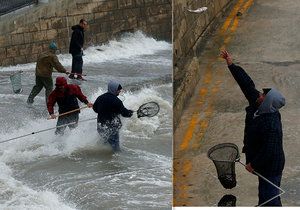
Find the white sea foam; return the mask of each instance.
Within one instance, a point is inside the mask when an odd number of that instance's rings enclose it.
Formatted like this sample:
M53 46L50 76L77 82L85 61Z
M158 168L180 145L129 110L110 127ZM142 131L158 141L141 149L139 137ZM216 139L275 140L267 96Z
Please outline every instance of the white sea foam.
M106 44L94 46L91 46L84 50L84 57L83 55L84 66L92 63L113 62L118 62L123 59L128 59L138 57L140 58L132 61L134 62L148 62L160 64L161 62L171 64L169 59L161 58L164 60L150 59L142 59L143 56L148 55L152 55L159 51L172 49L172 45L165 41L159 41L147 36L140 31L133 33L127 33L118 40L111 40ZM35 69L35 61L34 63L22 64L14 66L0 67L0 72L26 71ZM69 68L72 62L72 58L70 54L59 54L58 57L61 63L65 66Z
M54 130L44 132L11 141L6 143L0 144L0 164L1 168L0 179L4 186L2 193L8 193L10 196L7 201L1 207L9 207L27 209L58 209L71 209L69 206L60 202L58 197L55 193L48 191L37 192L18 181L13 178L11 169L5 164L11 164L17 162L28 162L51 156L69 156L73 153L79 150L87 150L100 146L97 144L98 136L96 129L96 119L91 121L80 123L77 129L68 132L62 137L55 136ZM127 92L123 95L125 96L124 105L129 108L136 110L143 103L150 101L157 101L161 106L161 110L159 114L152 118L138 118L135 116L129 119L122 119L124 125L121 131L121 135L146 138L150 138L153 133L160 125L160 118L171 112L171 104L163 99L155 88L146 88L135 93ZM28 121L27 125L17 130L12 130L9 132L2 131L0 135L2 140L31 133L32 132L54 127L56 122L51 120L40 119L32 121ZM164 168L170 167L170 159L141 151L135 151L135 153L140 153L139 157L160 165ZM167 181L161 180L152 180L156 177L143 180L140 182L146 184L155 181L155 185L164 187L170 185ZM96 114L90 109L84 109L81 113L80 120L86 119L95 118ZM99 88L99 90L90 97L94 100L101 94L105 92L103 89Z
M27 122L26 126L22 127L17 130L10 130L9 132L1 130L1 140L5 140L16 137L25 135L33 132L37 134L28 136L5 143L0 144L0 153L1 151L0 161L8 163L23 161L30 161L47 156L51 156L58 155L67 156L76 150L88 147L93 147L97 145L98 135L96 129L96 113L94 113L92 109L82 109L80 116L80 120L91 119L90 121L79 123L79 127L71 132L67 129L63 138L55 135L54 133L54 129L39 133L38 132L45 129L55 128L56 121L42 119L38 119ZM150 138L160 125L162 118L166 117L171 111L172 104L162 98L155 88L146 88L136 93L128 92L124 94L125 99L123 103L128 109L137 110L140 105L147 102L152 101L158 102L161 107L161 109L157 116L150 118L137 118L136 113L132 118L122 119L123 125L120 134L134 138ZM90 97L92 102L105 91L101 88Z
M50 128L55 128L56 121L41 119L33 119L25 116L19 120L27 121L23 126L17 129L6 130L0 129L0 137L1 141L35 132L36 134L28 136L4 143L0 144L0 209L71 209L70 205L65 201L60 199L56 193L47 190L36 191L25 184L15 179L12 170L9 166L18 163L24 163L57 156L75 158L78 151L102 150L106 150L103 145L98 142L99 137L96 128L96 119L80 123L78 127L71 132L67 128L64 137L55 136L54 129L39 133L36 132ZM159 58L143 59L143 55L152 55L161 50L171 50L171 46L169 43L155 40L146 36L140 32L129 34L118 40L113 40L108 43L101 46L93 46L85 50L84 63L119 62L123 59L137 58L137 62L145 62L160 63ZM130 119L122 119L123 126L119 135L127 137L127 142L134 138L149 139L164 123L166 117L171 118L170 114L172 109L172 104L162 96L160 91L155 87L151 87L142 89L136 92L127 92L121 97L125 106L130 109L135 110L142 104L151 101L155 101L159 103L161 109L157 116L150 118L137 118L136 114ZM137 157L144 161L149 161L161 166L163 170L168 170L168 175L171 159L164 156L159 156L142 150L137 152ZM35 63L0 68L0 73L22 70L34 71L35 67ZM92 109L82 109L80 116L80 120L96 118L96 115ZM0 98L10 101L21 99L25 101L28 96L22 95L0 94ZM151 181L156 181L155 185L164 187L168 186L168 178L162 178L162 180L152 180L156 177L143 180L146 185L151 184ZM71 56L66 54L58 56L64 65L70 66L71 62ZM95 101L98 96L107 90L100 88L89 96L90 101ZM37 100L44 100L44 96L38 96Z
M74 209L63 202L59 199L58 195L52 192L48 191L36 191L25 185L21 182L13 178L12 171L7 165L0 161L0 190L1 188L0 195L0 209L56 209L69 210Z

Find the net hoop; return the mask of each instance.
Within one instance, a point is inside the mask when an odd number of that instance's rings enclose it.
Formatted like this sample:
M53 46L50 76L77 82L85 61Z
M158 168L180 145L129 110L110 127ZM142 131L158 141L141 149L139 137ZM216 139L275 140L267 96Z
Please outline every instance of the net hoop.
M237 145L236 145L232 143L223 143L216 145L209 149L207 153L208 158L212 160L212 161L225 162L235 162L239 161L240 157L239 155L239 151ZM231 158L227 158L226 160L222 159L219 158L222 156L216 156L215 153L216 152L221 150L225 148L229 148L234 151L235 151L236 155L236 156L233 160L233 157ZM232 160L228 160L228 159L232 159ZM224 158L224 157L225 156L221 157Z
M138 118L143 117L152 117L157 115L160 110L160 108L158 104L159 103L153 102L147 102L149 103L142 104L137 111L137 114Z
M19 71L17 72L16 72L10 76L11 83L13 91L13 92L17 94L22 92L21 74L23 72Z
M208 158L212 160L216 168L218 176L218 178L220 182L225 189L231 189L236 186L236 183L235 164L239 159L239 153L238 148L235 144L229 143L223 143L214 146L208 150L207 154Z

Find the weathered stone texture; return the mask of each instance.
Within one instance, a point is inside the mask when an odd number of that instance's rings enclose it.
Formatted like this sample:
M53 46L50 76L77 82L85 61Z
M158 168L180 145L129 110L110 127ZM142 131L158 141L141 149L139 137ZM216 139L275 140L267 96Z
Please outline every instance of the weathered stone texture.
M17 46L10 46L12 47L7 47L7 58L9 58L19 56L19 47Z
M173 6L173 15L174 19L173 24L173 60L174 70L173 74L174 80L173 86L174 98L174 112L176 112L176 117L174 117L174 123L175 127L181 115L183 108L194 90L195 87L200 78L197 70L199 61L196 55L197 46L202 40L203 34L210 29L214 22L224 11L232 2L231 0L196 0L198 1L190 0L175 0ZM196 9L204 6L208 8L204 13L198 14L189 13L186 9Z
M172 27L171 22L171 1L167 0L79 0L75 1L71 0L57 0L38 8L38 7L20 17L13 17L5 24L0 24L0 51L1 65L11 65L28 62L35 62L39 54L48 49L49 44L51 40L55 40L61 52L68 52L70 37L72 32L71 26L78 24L80 19L85 18L89 24L89 28L86 32L85 41L85 46L106 42L114 37L119 35L124 32L132 32L137 30L141 30L154 37L170 40Z

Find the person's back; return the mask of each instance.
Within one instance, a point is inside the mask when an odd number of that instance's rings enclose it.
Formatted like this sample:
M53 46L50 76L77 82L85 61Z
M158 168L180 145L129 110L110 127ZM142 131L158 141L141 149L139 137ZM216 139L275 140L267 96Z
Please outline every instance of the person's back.
M57 69L58 73L59 72L65 73L66 72L65 68L61 65L55 53L50 51L49 51L41 54L38 58L36 66L36 75L42 77L50 77L52 76L53 68Z
M120 99L112 94L107 92L102 95L98 97L95 103L96 104L95 109L97 110L98 116L98 122L101 123L109 123L119 116L119 114L122 114L122 111L123 105Z

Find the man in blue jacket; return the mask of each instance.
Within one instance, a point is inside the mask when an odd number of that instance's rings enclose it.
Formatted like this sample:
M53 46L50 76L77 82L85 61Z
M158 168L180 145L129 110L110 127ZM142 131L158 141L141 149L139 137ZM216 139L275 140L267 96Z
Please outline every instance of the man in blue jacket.
M121 100L117 97L122 90L122 86L118 83L114 81L110 81L108 84L108 91L97 98L93 106L94 112L98 113L97 122L97 130L99 134L104 140L106 142L110 143L114 151L120 151L119 140L119 131L122 125L119 115L121 115L124 117L132 117L133 111L125 108Z
M226 60L229 70L241 89L250 104L246 108L246 114L244 134L244 142L243 152L246 156L246 169L250 172L256 171L263 176L279 187L285 162L282 140L282 131L281 116L278 110L285 105L285 98L274 88L263 89L263 93L257 90L254 83L247 73L241 67L234 64L231 55L225 50L221 52L221 57ZM259 194L259 205L279 194L279 190L259 177L259 184L258 188ZM280 198L279 196L265 204L265 206L282 206Z
M75 79L74 75L77 75L77 79L82 80L83 80L82 75L83 58L82 60L83 53L84 35L84 31L88 28L88 24L86 20L85 19L81 19L79 23L79 25L75 25L70 28L73 30L73 31L70 43L69 52L71 55L72 53L72 70L70 75L69 78L74 79Z

